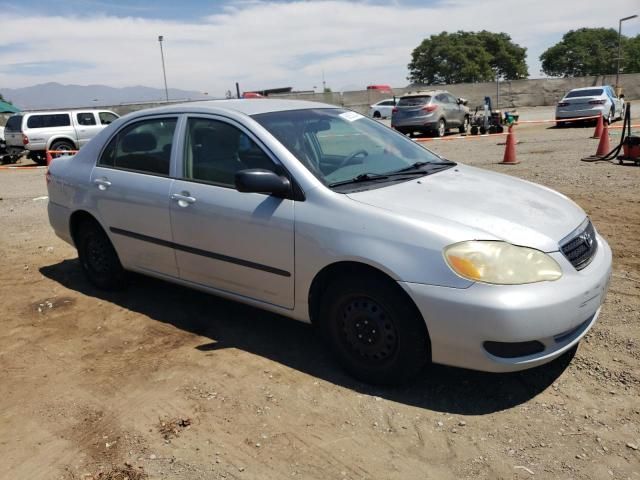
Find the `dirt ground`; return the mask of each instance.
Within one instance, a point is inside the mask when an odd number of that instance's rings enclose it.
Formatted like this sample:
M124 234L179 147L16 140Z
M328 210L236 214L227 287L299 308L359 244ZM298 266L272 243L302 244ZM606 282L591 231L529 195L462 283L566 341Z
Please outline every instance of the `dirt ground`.
M44 169L0 171L0 479L278 479L289 478L330 479L639 479L640 470L640 168L606 163L583 163L580 158L595 153L597 141L590 139L592 128L551 129L538 125L517 127L519 165L501 166L504 137L429 143L429 147L451 159L535 181L565 193L585 209L614 250L614 277L599 321L574 354L532 371L506 375L488 374L439 366L429 367L418 381L399 389L374 388L355 381L340 371L312 327L235 303L136 275L129 290L108 295L85 282L73 249L55 237L47 223Z

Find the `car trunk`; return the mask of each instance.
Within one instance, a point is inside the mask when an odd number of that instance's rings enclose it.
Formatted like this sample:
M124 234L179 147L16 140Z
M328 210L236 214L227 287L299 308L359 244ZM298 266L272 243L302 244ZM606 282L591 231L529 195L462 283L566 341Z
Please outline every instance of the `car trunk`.
M5 140L7 147L15 147L22 148L24 147L22 129L22 115L16 115L9 118L5 127Z
M424 106L428 104L431 98L430 96L417 96L415 97L401 98L396 107L395 118L400 119L424 115L426 113L423 109Z

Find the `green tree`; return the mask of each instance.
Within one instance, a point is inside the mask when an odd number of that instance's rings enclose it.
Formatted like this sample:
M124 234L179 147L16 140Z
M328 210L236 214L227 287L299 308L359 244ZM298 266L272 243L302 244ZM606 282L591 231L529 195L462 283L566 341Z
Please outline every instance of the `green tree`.
M540 57L542 64L542 71L549 76L558 76L567 77L615 74L617 67L618 45L618 32L612 28L584 28L567 32L560 41L545 51ZM621 71L628 73L640 72L640 41L637 37L631 40L622 35L621 41L623 52L621 63Z
M486 31L476 32L459 31L454 33L443 32L425 39L412 51L412 59L408 66L409 70L409 80L415 83L430 84L493 81L498 76L507 80L525 78L529 75L526 64L526 49L512 42L510 36L505 33L495 33Z

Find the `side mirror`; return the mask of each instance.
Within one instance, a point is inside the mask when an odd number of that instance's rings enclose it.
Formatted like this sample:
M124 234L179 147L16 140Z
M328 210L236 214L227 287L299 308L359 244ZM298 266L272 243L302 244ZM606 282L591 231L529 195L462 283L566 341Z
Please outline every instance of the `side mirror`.
M468 101L466 99L462 98L458 98L457 101L458 104L463 105L467 105Z
M237 191L245 193L265 193L280 197L287 197L291 195L292 189L290 181L286 178L278 175L271 171L263 169L246 169L237 172L235 175L235 186Z

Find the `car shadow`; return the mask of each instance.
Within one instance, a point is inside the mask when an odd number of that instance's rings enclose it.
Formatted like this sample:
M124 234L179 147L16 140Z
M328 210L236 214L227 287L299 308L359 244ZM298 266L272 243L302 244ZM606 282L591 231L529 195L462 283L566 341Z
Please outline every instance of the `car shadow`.
M166 323L211 340L195 348L204 353L226 348L236 348L258 355L342 387L401 403L435 411L469 415L486 414L514 407L531 399L551 385L563 372L573 357L574 350L547 365L522 372L503 374L493 374L437 365L429 365L416 381L401 387L375 387L355 380L340 369L316 329L309 325L238 303L148 277L133 275L128 289L120 292L106 292L93 287L84 277L76 258L40 268L43 275L67 288L142 314L156 321Z

